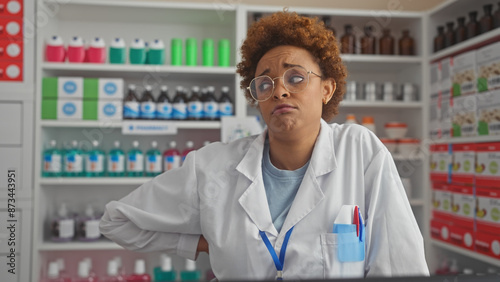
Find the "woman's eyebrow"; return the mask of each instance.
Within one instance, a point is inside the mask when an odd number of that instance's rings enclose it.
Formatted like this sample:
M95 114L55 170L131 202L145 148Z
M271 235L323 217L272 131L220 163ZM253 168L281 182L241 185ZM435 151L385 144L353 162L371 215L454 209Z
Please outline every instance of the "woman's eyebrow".
M257 76L261 76L266 74L270 72L270 69L268 68L266 69L259 75Z
M284 62L283 65L284 68L299 67L305 68L303 66L295 64L292 64Z

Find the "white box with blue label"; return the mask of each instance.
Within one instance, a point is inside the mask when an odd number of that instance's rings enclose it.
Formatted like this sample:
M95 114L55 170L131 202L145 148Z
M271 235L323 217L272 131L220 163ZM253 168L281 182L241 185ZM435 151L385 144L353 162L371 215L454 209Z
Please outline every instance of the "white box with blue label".
M82 120L83 114L83 105L81 100L63 99L58 99L57 102L57 115L56 119L61 120Z

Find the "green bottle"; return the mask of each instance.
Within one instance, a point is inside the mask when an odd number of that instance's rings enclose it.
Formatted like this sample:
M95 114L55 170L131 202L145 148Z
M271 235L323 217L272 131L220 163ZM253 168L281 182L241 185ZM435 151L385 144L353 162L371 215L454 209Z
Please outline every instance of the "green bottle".
M61 151L57 149L57 144L56 140L51 140L48 147L43 154L43 159L42 176L47 177L57 177L62 176L62 155Z
M114 148L108 153L107 163L108 167L107 172L108 172L108 176L113 177L121 177L125 176L125 156L123 151L120 147L120 142L115 140L114 144Z
M160 266L155 267L153 271L154 271L154 281L159 282L175 281L176 279L176 273L172 266L172 262L171 258L167 255L166 254L162 254L160 258Z
M124 40L121 38L115 38L112 42L109 49L109 62L112 64L124 64L126 61L126 46Z
M158 147L157 141L152 141L151 145L151 149L146 153L146 165L145 172L146 176L151 177L157 176L157 175L161 174L162 170L162 155L160 151L157 147Z
M186 266L185 270L181 271L180 275L181 277L181 281L187 281L191 282L196 281L200 281L201 277L201 272L198 270L196 270L196 262L192 260L188 259L186 259Z
M142 151L138 148L139 146L139 142L137 141L133 141L133 147L127 154L127 176L134 177L139 177L143 176L144 168L144 157Z
M73 177L80 177L84 175L83 168L83 152L78 147L78 141L74 139L71 143L71 148L66 151L63 158L64 166L64 176Z
M104 152L99 147L99 141L95 140L92 143L92 150L87 153L85 159L85 167L86 165L85 173L87 177L100 177L104 176L105 172L105 157Z

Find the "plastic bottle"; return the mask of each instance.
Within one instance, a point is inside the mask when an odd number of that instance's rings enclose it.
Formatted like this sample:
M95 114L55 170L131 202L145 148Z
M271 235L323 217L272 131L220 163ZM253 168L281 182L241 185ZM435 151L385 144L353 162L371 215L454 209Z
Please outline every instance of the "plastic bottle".
M183 92L183 88L179 85L176 89L176 94L173 100L173 107L172 118L175 120L186 120L187 118L187 100Z
M75 224L74 218L70 217L66 205L66 203L62 203L58 210L57 215L52 222L51 227L52 240L58 242L63 242L70 241L74 238L74 234Z
M168 149L163 153L164 165L164 171L170 170L175 168L180 167L181 161L181 159L180 152L177 150L175 141L171 141L169 144L169 149Z
M92 150L87 153L85 157L85 164L86 166L85 173L87 177L99 177L104 176L105 172L105 157L104 152L99 147L99 141L95 140L92 143Z
M76 282L97 282L98 280L97 278L92 276L90 272L91 267L90 262L88 259L83 259L85 260L80 261L78 265L78 271L77 275L73 281Z
M112 64L124 64L126 61L126 46L125 41L121 38L115 38L110 45L109 52L109 62Z
M71 40L68 45L67 54L68 61L72 63L81 63L85 61L85 53L84 42L82 38L78 36L74 36Z
M48 269L46 282L66 282L60 275L59 270L59 266L57 262L55 261L49 263Z
M139 142L137 141L133 141L132 146L133 144L133 148L128 152L127 157L127 176L138 177L143 176L144 166L144 157L142 151L138 148L139 146Z
M83 166L84 155L82 151L78 147L78 141L74 139L71 143L71 148L65 152L63 160L64 164L64 176L73 177L79 177L84 175Z
M52 36L48 41L47 39L46 48L46 60L49 62L64 62L66 54L66 51L64 47L64 43L63 39L59 36Z
M151 145L151 149L146 153L146 165L145 172L146 176L151 177L157 176L157 175L161 174L162 170L162 155L160 151L157 149L158 145L157 141L152 141Z
M150 85L146 85L148 86L145 86L145 90L140 101L140 119L146 119L151 120L156 118L156 104L154 100L154 98L152 94L152 88Z
M188 259L186 259L185 270L181 271L181 281L200 281L201 277L201 272L198 270L196 270L196 262L192 260Z
M172 103L168 95L168 86L164 85L161 88L160 95L157 100L157 106L156 104L157 114L157 119L166 120L168 120L172 118Z
M62 156L61 151L57 148L57 144L56 140L51 140L48 147L43 154L43 161L42 176L47 177L58 177L62 175Z
M128 93L124 100L124 105L123 118L126 119L138 119L140 115L140 104L136 94L136 87L134 84L130 84L128 88Z
M374 122L374 118L371 116L364 116L362 119L362 125L369 129L370 130L374 133L376 134L376 131Z
M107 276L102 279L101 282L120 282L125 281L125 279L119 272L119 265L117 260L113 259L109 261L108 260L107 272Z
M347 114L345 123L343 124L357 124L356 118L354 114Z
M175 281L176 279L176 273L172 266L172 262L171 258L167 255L165 254L161 254L160 259L160 265L154 268L154 281L156 282L160 282Z
M72 282L71 278L68 274L65 269L65 262L63 258L57 258L55 262L57 263L59 271L59 277L61 277L62 278L64 282Z
M148 64L160 65L164 64L165 58L165 47L164 42L160 39L156 39L149 43L149 50L147 53L147 60L146 60Z
M114 142L114 147L113 149L109 151L107 161L108 168L107 170L108 176L113 177L121 177L125 176L125 158L124 151L121 149L119 140Z
M186 147L183 151L181 157L181 163L183 163L184 162L186 157L188 153L194 150L194 145L193 141L187 141L186 143Z
M203 119L203 104L200 98L199 90L200 92L200 90L198 86L193 86L192 88L191 95L188 101L188 119L191 120L199 120Z
M234 108L233 103L229 95L229 87L225 86L221 88L221 96L219 99L219 109L220 117L227 116L231 116L234 114L233 106Z
M216 98L215 97L215 89L213 86L209 86L207 89L206 95L203 100L204 115L204 119L207 120L216 120L220 119L219 112L219 104Z
M146 45L145 43L142 39L138 38L134 40L133 40L129 48L129 60L130 64L144 64L146 61Z
M88 51L88 61L91 63L105 63L106 59L106 45L104 40L100 37L95 37L91 42Z
M127 282L147 282L151 281L151 279L150 275L146 273L145 268L145 261L141 259L139 259L135 261L135 269L133 274L129 275L126 279Z
M96 217L93 210L92 205L88 204L85 211L85 216L81 217L78 224L78 237L80 241L93 241L97 240L102 236L99 230L99 226L100 218Z

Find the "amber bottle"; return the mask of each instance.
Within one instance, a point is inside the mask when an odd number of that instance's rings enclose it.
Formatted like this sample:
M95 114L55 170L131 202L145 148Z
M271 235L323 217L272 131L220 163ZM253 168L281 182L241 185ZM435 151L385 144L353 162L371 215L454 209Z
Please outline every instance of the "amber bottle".
M500 27L500 1L498 4L499 6L497 10L495 12L493 16L494 18L494 28L496 28Z
M325 27L329 30L331 30L333 33L334 37L336 37L336 32L335 28L334 28L332 23L331 18L330 16L324 16L323 15L322 20L324 23Z
M448 22L446 23L447 29L445 33L445 48L449 47L455 44L456 43L455 38L454 23L452 22Z
M434 39L434 52L440 51L441 50L445 48L445 40L444 27L442 26L438 26L437 29L438 33Z
M415 55L415 47L414 40L409 34L409 30L403 30L402 32L402 36L399 41L399 54L402 55Z
M342 36L341 41L341 53L346 54L355 54L356 44L356 40L353 31L352 25L348 24L349 25L345 25L345 34Z
M394 39L391 35L389 29L383 29L383 34L379 41L379 51L381 55L394 55L395 53L395 43Z
M361 53L364 54L375 54L376 52L376 42L375 38L372 34L373 28L372 26L366 26L365 25L364 30L365 35L362 37L360 42L361 46Z
M457 28L455 30L455 39L456 43L459 43L465 41L467 38L467 29L465 25L465 17L459 17L457 20L458 24Z
M493 5L492 4L488 4L483 6L484 11L484 15L483 16L480 20L480 31L481 33L485 33L493 29L493 24L494 26L492 12Z
M477 20L477 11L471 11L473 12L469 12L469 21L467 24L467 39L472 38L480 34L480 26L478 21Z

